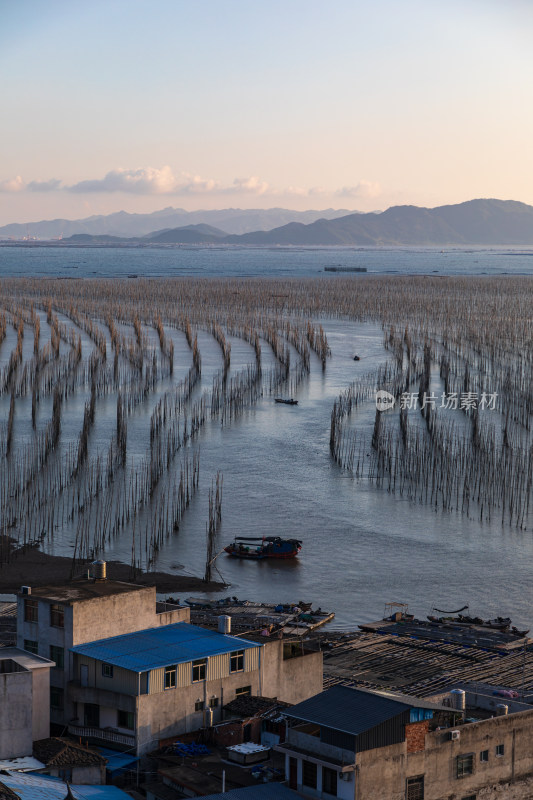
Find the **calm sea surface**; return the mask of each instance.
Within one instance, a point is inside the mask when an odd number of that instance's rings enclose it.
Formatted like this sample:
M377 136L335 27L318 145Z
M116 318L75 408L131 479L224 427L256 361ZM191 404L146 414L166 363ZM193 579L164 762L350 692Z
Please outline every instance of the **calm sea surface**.
M304 544L299 558L287 563L237 561L223 555L215 562L230 587L220 595L280 602L304 600L336 612L336 627L346 628L381 616L385 601L408 602L413 613L423 616L434 606L455 609L469 602L473 614L512 616L514 624L529 627L531 622L533 534L529 531L519 531L495 521L482 524L459 514L445 514L392 495L364 481L356 481L333 464L328 451L330 413L334 399L359 374L370 371L386 360L380 326L327 320L323 322L332 351L325 375L314 358L310 376L297 388L298 407L277 406L268 396L226 428L209 421L200 432L201 488L184 517L178 534L160 551L156 568L180 574L204 574L208 487L218 469L223 472L223 520L219 540L220 550L236 535L282 534L301 538ZM533 274L533 251L475 250L296 248L253 249L179 248L170 250L22 248L0 248L0 276L122 277L134 274L141 276L324 276L324 266L358 266L381 274ZM202 358L202 389L210 390L213 374L222 366L220 348L210 335L201 332L199 342ZM129 446L143 453L152 405L137 408L128 424ZM94 437L104 446L115 424L116 404L108 397L98 406ZM78 435L85 397L81 395L65 407L62 434L64 439ZM232 337L232 372L254 361L250 345ZM176 338L177 382L187 371L190 359L184 342ZM129 561L131 543L118 540L105 556ZM369 405L357 411L355 423L370 429L375 411ZM70 555L71 541L56 539L51 552ZM10 403L0 403L0 422L5 421ZM0 349L0 363L10 357L6 347ZM361 362L353 362L354 353L360 354ZM21 422L20 437L27 435Z

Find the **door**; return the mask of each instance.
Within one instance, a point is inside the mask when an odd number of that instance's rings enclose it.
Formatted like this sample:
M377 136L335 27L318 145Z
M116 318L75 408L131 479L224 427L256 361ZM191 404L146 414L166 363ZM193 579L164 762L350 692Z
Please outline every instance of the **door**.
M289 757L289 787L294 790L297 790L297 759L293 757Z
M82 665L84 664L80 665L80 683L82 687L88 687L88 665Z
M100 728L99 711L99 705L88 703L84 703L84 726L91 728Z

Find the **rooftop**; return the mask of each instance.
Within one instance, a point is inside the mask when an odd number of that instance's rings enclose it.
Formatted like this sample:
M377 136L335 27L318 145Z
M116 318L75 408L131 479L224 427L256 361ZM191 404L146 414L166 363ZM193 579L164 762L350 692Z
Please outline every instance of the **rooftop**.
M274 709L288 708L290 704L278 700L274 698L269 698L261 696L239 696L224 706L224 711L234 716L243 717L250 717L263 714Z
M50 800L65 800L67 793L67 785L63 781L43 776L32 775L17 773L9 773L0 775L0 800ZM130 800L129 795L116 787L108 785L71 785L70 789L75 800Z
M309 722L356 736L412 708L423 708L436 711L444 709L439 705L407 696L395 695L388 696L384 693L379 693L340 686L335 686L298 704L285 711L285 715L298 720Z
M33 755L48 767L52 767L99 766L106 764L106 759L97 751L87 747L82 746L68 739L57 737L51 737L33 742Z
M106 580L83 579L75 580L60 586L50 586L32 587L30 595L23 595L19 591L19 596L48 601L65 605L91 600L96 598L139 591L153 591L154 587L140 585L118 581Z
M20 667L22 671L44 668L49 668L55 666L55 662L49 660L40 656L32 654L24 650L14 647L2 647L0 650L0 662L6 660L13 661Z
M122 668L139 673L173 664L186 663L194 660L251 648L258 647L256 643L195 626L184 622L173 624L100 640L72 648L72 652L92 658Z

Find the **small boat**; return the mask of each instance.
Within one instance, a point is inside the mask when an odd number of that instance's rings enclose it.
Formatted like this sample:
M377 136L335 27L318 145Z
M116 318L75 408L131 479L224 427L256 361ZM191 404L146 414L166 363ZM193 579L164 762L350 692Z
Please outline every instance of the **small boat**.
M288 399L282 398L275 398L275 402L277 403L291 405L297 405L299 401L292 398Z
M359 361L360 360L360 356L356 354L356 355L353 356L353 360L355 361Z
M283 539L277 536L265 536L261 537L236 537L234 541L224 549L228 555L239 558L256 560L268 558L281 559L292 558L296 556L301 549L302 541L295 539Z

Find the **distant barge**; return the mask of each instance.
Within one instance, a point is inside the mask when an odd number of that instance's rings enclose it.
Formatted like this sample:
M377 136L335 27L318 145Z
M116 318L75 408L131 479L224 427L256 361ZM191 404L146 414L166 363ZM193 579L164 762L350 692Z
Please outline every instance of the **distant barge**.
M362 273L366 273L368 268L360 267L335 266L326 266L323 270L329 272Z

